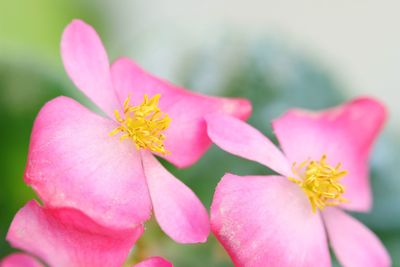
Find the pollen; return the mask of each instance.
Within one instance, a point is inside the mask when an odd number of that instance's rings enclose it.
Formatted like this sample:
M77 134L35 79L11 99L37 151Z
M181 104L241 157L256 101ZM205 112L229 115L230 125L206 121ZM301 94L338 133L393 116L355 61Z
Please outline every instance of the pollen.
M164 141L165 139L164 131L170 126L171 119L167 114L162 112L158 106L159 100L161 95L157 94L150 98L145 93L143 102L140 105L134 106L130 104L130 97L129 95L123 104L123 116L116 110L114 111L116 120L120 125L112 131L110 133L111 137L117 134L120 134L120 140L131 139L138 150L147 149L155 153L159 153L163 155L171 153L165 149Z
M339 181L347 174L347 170L341 170L341 163L339 163L333 167L326 162L328 156L323 155L320 160L307 160L298 165L294 162L293 167L293 173L300 179L289 177L289 180L299 185L303 190L309 199L313 212L316 213L317 209L323 210L327 206L335 206L348 201L342 197L345 191L344 187Z

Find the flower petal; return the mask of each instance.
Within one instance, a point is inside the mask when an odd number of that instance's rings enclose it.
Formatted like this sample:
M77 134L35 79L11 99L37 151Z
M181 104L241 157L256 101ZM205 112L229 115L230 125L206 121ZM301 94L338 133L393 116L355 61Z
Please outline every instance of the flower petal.
M150 152L143 152L143 165L153 205L155 216L160 226L164 232L177 242L182 243L191 243L206 242L210 229L208 215L206 209L191 189L167 171Z
M133 143L127 140L120 141L118 137L108 135L117 126L114 122L94 114L70 98L60 97L51 101L44 106L37 117L32 133L27 166L25 173L25 181L34 188L46 205L61 207L71 207L81 210L99 223L116 227L131 227L149 218L151 210L151 203L140 159L140 155L136 150Z
M43 267L45 266L40 263L33 257L29 255L22 253L15 253L10 255L3 259L0 263L0 267Z
M173 267L173 265L171 263L164 259L160 257L153 257L143 261L138 264L134 265L134 267Z
M284 155L282 153L270 140L257 130L246 123L239 120L233 117L221 114L213 114L206 117L208 134L212 141L224 150L241 157L258 162L268 167L285 176L290 176L291 172L291 167Z
M25 250L39 257L51 266L64 267L74 266L75 267L99 266L109 267L122 265L129 253L135 241L139 238L143 231L143 226L138 226L135 228L118 230L101 226L79 211L74 209L66 208L42 208L34 201L29 201L27 205L18 212L11 225L7 235L7 239L14 247Z
M257 267L261 266L278 267L296 267L330 266L330 258L325 233L320 216L312 213L310 205L300 188L295 184L280 176L250 176L242 177L230 174L226 174L218 185L214 197L211 209L211 224L212 230L218 239L227 250L236 266Z
M137 105L143 101L144 94L151 96L161 94L159 106L162 111L167 113L172 119L170 126L165 132L166 138L165 144L167 149L172 153L164 158L179 167L185 167L190 165L197 161L208 148L211 142L207 136L204 116L211 113L219 112L229 114L244 120L248 118L251 112L251 105L246 99L233 99L212 97L196 94L157 78L146 72L134 63L128 59L123 58L116 61L112 66L111 70L114 84L120 100L123 101L130 95L132 104Z
M341 180L346 189L344 196L350 201L343 206L352 210L365 211L371 207L371 191L368 176L368 155L372 145L382 127L386 117L386 112L385 107L374 99L364 98L359 98L338 107L319 112L309 112L301 110L291 110L273 122L273 127L284 152L290 161L300 163L308 159L320 159L323 154L327 155L328 162L332 165L342 162L342 169L347 170L348 174Z
M109 61L106 52L98 35L94 29L89 25L80 20L73 20L65 29L62 37L61 48L62 59L66 70L68 74L77 87L85 93L93 102L110 115L113 115L114 110L119 108L119 103L112 86L111 79Z
M346 267L357 267L361 266L366 267L382 267L391 266L391 259L386 250L378 238L366 227L358 221L337 208L328 208L322 213L330 241L332 247L340 263Z

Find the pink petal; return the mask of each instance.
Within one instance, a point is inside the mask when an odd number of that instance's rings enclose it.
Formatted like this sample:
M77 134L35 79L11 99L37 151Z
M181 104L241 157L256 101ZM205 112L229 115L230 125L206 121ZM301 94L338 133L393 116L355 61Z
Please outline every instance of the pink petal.
M36 119L32 133L27 166L25 174L25 181L35 189L46 205L58 207L71 207L81 210L99 223L116 227L131 227L149 218L151 210L151 203L140 160L140 155L128 140L120 141L118 137L108 135L117 126L114 122L99 116L93 113L70 98L60 97L51 101L44 106Z
M111 79L109 61L106 52L98 35L94 29L89 25L80 20L73 20L65 29L62 37L61 48L62 59L66 70L68 74L77 87L85 93L93 102L110 115L114 115L114 110L119 108L119 103L112 86Z
M173 267L173 265L171 263L164 259L160 257L153 257L143 261L138 264L134 265L134 267Z
M211 142L207 136L206 127L204 120L205 115L217 112L230 114L243 120L247 119L251 112L251 105L247 100L241 99L234 99L211 97L196 94L162 80L146 72L134 63L128 59L122 58L115 62L111 68L114 84L119 97L120 101L124 101L128 95L131 95L132 104L136 105L142 102L144 94L151 96L161 94L159 107L172 118L171 124L165 133L166 135L166 148L172 153L165 158L179 167L185 167L190 165L197 161L208 148Z
M270 140L257 130L248 124L233 117L221 114L213 114L206 117L208 134L212 141L224 150L241 157L258 162L270 168L283 175L287 176L291 176L291 166L283 154Z
M15 253L10 255L3 259L0 263L0 267L43 267L45 266L40 263L33 257L26 254L20 253Z
M13 221L8 232L7 239L13 246L27 251L38 256L51 266L64 267L86 267L90 266L103 267L121 266L128 255L130 250L135 242L143 232L143 227L139 226L131 229L123 229L117 230L101 226L82 213L75 209L63 208L54 209L50 208L42 208L34 201L30 201L27 205L18 212Z
M382 127L386 117L385 107L375 100L367 98L359 98L338 107L319 112L311 112L300 110L291 110L273 122L273 127L281 145L283 150L290 161L300 163L308 159L320 159L323 154L327 155L328 162L333 166L341 161L344 170L348 170L348 174L343 178L342 182L346 189L344 196L350 201L344 207L354 210L363 211L368 210L371 206L371 191L368 176L368 155L372 145Z
M226 173L217 187L211 209L211 226L213 232L231 256L235 266L258 267L262 266L275 267L297 267L330 266L330 257L323 225L320 216L312 213L310 205L300 188L295 184L280 176L251 176L241 177Z
M358 221L337 208L328 208L323 212L323 216L330 241L332 247L340 263L345 267L382 267L391 266L391 259L386 250L378 238L366 227Z
M160 226L164 232L177 242L182 243L191 243L206 242L210 229L208 215L206 210L193 191L167 171L150 152L143 152L143 165L153 205L155 216Z

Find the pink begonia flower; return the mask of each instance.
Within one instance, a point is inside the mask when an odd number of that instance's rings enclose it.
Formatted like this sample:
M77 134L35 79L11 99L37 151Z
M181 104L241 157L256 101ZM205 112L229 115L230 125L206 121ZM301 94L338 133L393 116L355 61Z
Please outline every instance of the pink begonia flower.
M25 177L25 181L32 186L46 205L57 207L69 207L79 209L99 223L104 225L122 228L133 227L149 218L153 207L156 219L163 230L174 240L181 243L205 242L209 233L209 223L207 211L192 191L183 183L168 172L153 155L153 153L164 158L179 167L189 166L199 159L211 144L206 132L205 115L213 113L226 113L244 120L251 114L251 105L247 100L210 97L192 93L153 76L146 72L127 58L119 59L110 67L106 52L98 35L92 27L79 20L75 20L66 27L62 37L61 50L64 65L72 81L100 108L105 112L106 116L96 114L70 98L60 96L46 104L39 113L33 128Z
M6 257L2 260L0 262L0 267L44 267L44 265L38 261L38 260L31 256L26 254L20 253L15 253Z
M123 229L117 229L107 228L98 224L78 210L69 208L52 208L39 206L36 201L30 201L17 213L11 225L7 235L7 239L13 247L26 251L38 257L51 267L90 267L94 266L99 267L120 267L125 261L136 240L140 237L143 232L143 226L140 225L135 228ZM4 259L1 266L29 267L43 266L32 257L22 254L14 254ZM134 266L165 267L170 267L173 265L159 257L153 257Z
M38 261L33 257L29 255L21 253L15 253L10 255L3 259L0 263L0 267L45 267L43 264ZM171 263L160 257L152 257L132 266L135 267L174 267ZM73 267L75 266L68 265L68 267ZM93 267L91 266L86 266L89 267Z
M329 239L336 256L344 267L378 267L390 266L391 259L382 244L374 234L359 222L345 213L342 209L354 211L367 211L371 206L371 191L368 178L368 156L373 142L382 128L386 115L385 107L373 99L360 98L338 107L319 112L313 112L302 110L292 110L275 120L272 125L283 152L278 149L269 139L247 124L231 117L220 115L207 117L208 132L211 139L221 148L235 155L255 161L276 171L281 176L248 176L242 177L227 173L217 187L211 209L211 226L212 230L231 256L236 266L256 267L263 266L298 267L327 266L331 265L327 241Z

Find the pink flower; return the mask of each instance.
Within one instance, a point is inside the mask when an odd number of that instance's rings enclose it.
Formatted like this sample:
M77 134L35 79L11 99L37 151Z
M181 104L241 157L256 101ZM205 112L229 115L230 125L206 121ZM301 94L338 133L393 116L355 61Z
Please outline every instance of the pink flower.
M34 201L29 201L16 215L11 225L6 239L15 247L26 251L42 260L51 267L90 267L94 266L99 267L120 267L126 259L133 245L143 232L143 226L140 225L135 228L123 229L117 229L107 228L98 224L78 210L69 208L57 208L41 207ZM0 267L37 267L44 266L34 258L25 254L18 253L9 256L2 261ZM161 258L155 257L135 265L135 267L172 267L172 264Z
M3 259L0 263L0 267L45 267L40 262L33 257L29 255L21 253L15 253L10 255Z
M211 209L211 229L226 249L237 266L289 266L331 266L327 241L328 237L335 254L343 266L357 267L390 266L390 258L382 244L374 234L359 222L345 213L343 209L351 211L368 211L371 206L371 191L368 178L368 153L386 118L385 108L374 99L360 98L338 107L320 112L312 112L301 110L291 110L273 122L273 128L281 146L283 153L258 131L245 123L234 118L222 115L207 117L208 135L221 148L233 154L255 161L276 171L280 175L270 176L250 176L242 177L226 173L216 189Z
M192 165L207 149L211 143L206 133L205 115L212 113L226 113L245 120L251 112L251 104L246 100L209 97L192 93L155 77L147 73L129 59L121 58L110 66L106 53L100 39L93 28L81 21L75 19L65 30L62 38L61 49L64 65L71 79L106 115L101 116L89 110L72 99L65 97L59 97L46 104L40 112L34 124L24 180L34 188L46 205L54 207L69 207L79 209L99 223L108 226L120 228L132 227L148 219L153 207L156 218L162 229L175 241L183 243L204 242L209 234L209 223L206 209L195 195L187 186L172 175L158 162L153 153L180 167Z

